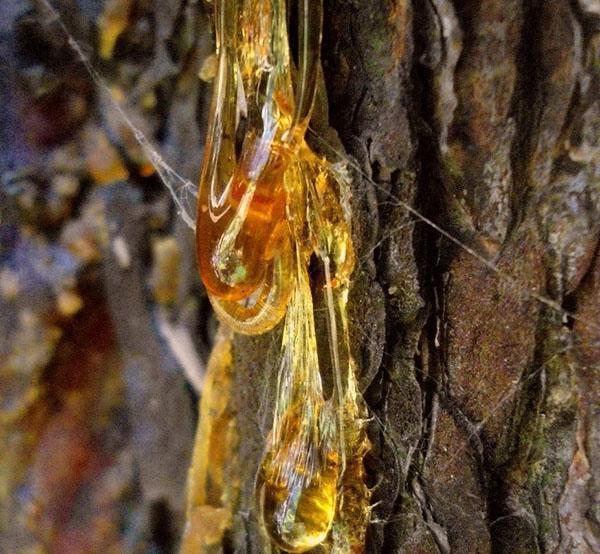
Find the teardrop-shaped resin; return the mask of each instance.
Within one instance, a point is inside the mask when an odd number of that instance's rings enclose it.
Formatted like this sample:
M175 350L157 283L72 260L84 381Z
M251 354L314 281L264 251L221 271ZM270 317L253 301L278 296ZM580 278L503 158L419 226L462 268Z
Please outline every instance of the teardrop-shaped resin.
M294 98L287 40L285 3L275 0L221 0L215 3L215 17L219 63L215 81L199 191L197 218L197 251L200 274L208 292L214 297L229 301L245 300L262 286L269 262L278 253L271 247L278 242L276 233L285 217L286 198L283 183L283 177L291 155L290 141L283 138L296 135L290 132L294 115Z
M200 272L217 316L237 332L255 334L269 330L285 315L273 423L255 484L261 520L273 544L284 552L305 553L326 542L323 550L354 553L363 542L368 502L362 481L361 464L364 440L360 434L362 413L356 401L346 319L347 284L354 265L346 181L332 166L312 151L304 139L312 113L320 67L322 0L214 0L219 61L198 199L197 249ZM319 326L319 344L316 337L313 292L325 314L327 333ZM290 59L288 22L296 23L295 63ZM330 349L329 362L321 354L326 341ZM348 467L348 445L357 452ZM285 15L289 5L297 10L295 17ZM327 396L323 391L321 371L327 380ZM350 530L356 523L360 528L356 534Z
M343 448L336 402L324 400L320 374L314 323L312 297L304 258L297 252L296 263L296 285L288 306L282 340L282 356L278 377L275 416L260 469L257 490L260 514L265 528L273 542L286 552L305 552L323 542L327 537L335 516L339 481L343 466Z
M290 278L293 266L293 259L289 233L282 232L281 240L272 247L280 253L267 266L265 278L261 288L246 302L238 302L221 299L211 295L209 297L214 310L219 319L236 332L251 335L261 334L271 329L282 319L285 314L290 296L295 284L294 278ZM282 223L287 229L287 222ZM279 234L276 229L275 234Z
M279 240L277 232L285 218L286 197L283 185L283 175L289 159L286 146L272 146L267 162L261 167L257 167L259 140L248 136L245 142L256 141L255 147L247 146L246 156L240 161L234 172L224 198L215 199L208 189L208 184L203 183L200 194L197 227L197 252L201 277L209 293L219 298L229 300L240 300L248 297L263 283L269 261L279 254L275 247Z
M340 460L338 452L322 441L318 429L306 427L309 422L301 415L302 409L285 417L280 437L284 440L264 456L260 471L258 491L261 515L264 526L273 542L284 551L295 553L305 552L322 543L326 538L331 528L336 511L337 493L340 474Z
M302 474L306 468L299 468L289 476L290 482L263 483L261 493L263 523L273 543L286 552L297 553L305 552L321 544L326 538L333 522L337 495L338 466L334 460L330 460L323 472L319 472L310 482L304 485L294 485L295 480L302 482Z

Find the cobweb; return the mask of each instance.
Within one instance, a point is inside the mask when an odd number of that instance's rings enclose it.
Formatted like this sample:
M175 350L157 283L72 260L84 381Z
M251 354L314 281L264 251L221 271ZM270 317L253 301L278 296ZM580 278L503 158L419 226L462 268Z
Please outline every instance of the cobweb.
M161 154L151 141L133 121L120 101L116 98L106 80L102 78L91 62L79 42L75 39L58 12L48 0L40 0L50 13L53 20L57 22L67 38L70 47L78 57L96 86L105 94L110 106L133 133L136 141L160 177L162 182L169 192L177 209L179 215L182 219L191 229L195 231L195 212L197 196L197 186L189 180L183 177L166 162Z
M70 47L78 57L96 86L107 95L111 108L115 110L119 117L132 131L136 140L159 176L172 198L180 217L191 229L195 229L195 206L197 198L197 186L183 177L165 161L162 155L152 142L136 125L121 102L114 97L108 84L96 70L81 46L68 29L60 15L48 0L41 0L68 39ZM600 330L599 324L566 309L553 299L525 286L511 275L501 269L492 261L483 256L450 232L440 226L412 206L377 183L354 161L333 146L325 139L313 130L309 129L316 140L337 159L342 159L385 198L385 202L402 208L414 218L410 223L403 223L402 227L420 222L426 225L465 252L483 266L498 276L506 285L507 293L531 299L554 311L565 321L569 319L576 321L589 329ZM540 362L537 370L527 373L507 387L500 396L500 399L483 420L478 422L479 428L496 415L517 392L520 386L536 378L551 358L565 353L567 349L578 348L578 344L572 344L563 350L559 350ZM442 475L455 459L461 455L471 436L467 436L465 446L460 447L454 452L445 466L438 470L438 475ZM386 232L380 240L365 256L371 255L382 242L401 230L400 226ZM380 421L381 428L385 435L385 425ZM401 471L397 460L397 471ZM359 264L365 261L359 259ZM365 333L359 329L358 333Z
M111 106L134 134L135 139L160 177L162 182L169 192L177 208L179 215L190 228L195 230L195 204L198 194L197 185L182 176L166 162L161 154L151 141L133 121L122 104L113 94L109 85L96 70L80 44L73 36L57 11L48 0L41 0L66 35L70 47L75 52L93 81L107 96ZM496 264L479 253L406 202L387 190L375 181L355 162L333 146L313 130L309 129L312 135L331 153L343 160L388 199L389 203L397 205L453 243L508 283L514 290L531 298L558 312L564 317L579 321L590 328L600 330L600 325L584 318L564 308L556 301L533 290L524 287L514 277L498 268ZM398 228L387 233L398 232Z

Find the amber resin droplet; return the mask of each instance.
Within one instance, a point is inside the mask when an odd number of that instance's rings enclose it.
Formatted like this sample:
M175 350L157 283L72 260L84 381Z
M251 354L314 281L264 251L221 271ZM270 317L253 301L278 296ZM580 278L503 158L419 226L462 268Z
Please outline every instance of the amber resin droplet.
M286 552L305 552L320 544L326 539L334 519L336 509L338 482L340 475L340 461L338 453L327 446L319 444L319 437L315 436L303 445L300 426L306 423L301 420L301 414L288 414L288 418L284 423L283 440L288 443L279 444L277 450L268 453L261 466L258 495L263 523L273 542Z
M339 422L335 412L336 403L324 400L321 379L318 367L318 358L314 324L312 298L303 257L298 254L296 269L297 285L287 310L282 343L282 358L277 388L277 401L273 426L259 473L257 492L262 521L273 542L286 552L304 552L323 542L328 534L335 516L339 481L343 466L343 456L341 450Z
M202 279L209 293L224 300L240 300L249 296L263 283L267 266L272 259L280 254L282 224L285 220L286 195L283 186L283 176L290 156L285 145L274 145L267 162L256 178L252 178L251 160L242 159L231 179L226 213L217 217L211 201L202 194L197 230L198 238L198 259Z
M212 297L228 301L245 300L264 285L268 263L279 254L276 247L283 244L279 237L285 217L286 198L283 182L283 176L293 152L293 144L283 137L296 136L290 131L294 116L294 102L287 48L282 48L282 39L287 36L285 2L261 0L250 5L240 0L221 1L215 3L215 21L217 26L219 63L214 88L211 116L200 184L197 218L197 251L200 274L207 290Z

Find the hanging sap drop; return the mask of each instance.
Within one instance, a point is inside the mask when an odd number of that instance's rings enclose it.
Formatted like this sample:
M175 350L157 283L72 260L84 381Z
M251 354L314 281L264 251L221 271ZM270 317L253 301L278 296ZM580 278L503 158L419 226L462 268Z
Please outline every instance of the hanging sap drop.
M291 410L284 419L280 442L272 445L272 449L265 454L259 475L258 496L263 524L273 542L285 552L298 553L305 552L324 542L331 528L336 511L337 494L341 467L339 454L329 441L322 441L318 429L306 427L308 422L302 415Z
M325 540L330 529L335 515L339 469L337 456L333 455L325 463L325 467L320 471L315 473L310 480L306 483L307 468L296 466L286 475L277 479L264 481L259 492L263 522L272 541L284 551L294 553L306 552L320 544ZM270 463L266 459L265 464Z
M264 281L266 268L271 260L279 254L274 245L281 244L280 236L285 216L286 195L283 186L283 175L288 164L290 154L285 146L273 145L266 164L256 171L256 146L250 147L235 169L227 202L228 210L220 217L216 219L208 183L201 183L200 198L197 225L197 248L199 268L202 279L209 293L218 298L231 301L246 299L259 288ZM259 174L254 178L250 177L255 173Z

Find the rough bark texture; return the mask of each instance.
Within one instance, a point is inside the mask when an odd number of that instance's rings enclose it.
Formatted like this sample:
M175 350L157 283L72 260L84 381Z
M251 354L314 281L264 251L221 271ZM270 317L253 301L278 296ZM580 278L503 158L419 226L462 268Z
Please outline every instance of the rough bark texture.
M311 142L324 153L344 149L353 167L353 222L358 261L351 290L352 342L365 398L374 416L368 429L374 448L366 460L374 504L367 553L600 552L600 6L596 0L327 0L324 27L323 66L331 129L327 130L322 109ZM121 119L86 72L43 3L5 0L0 7L1 188L0 269L0 552L36 547L55 552L174 550L182 526L184 486L195 421L193 390L215 330L194 269L193 237L177 217L166 192ZM210 86L196 78L211 50L210 25L202 5L178 0L109 0L102 2L59 0L53 2L93 63L125 101L126 110L180 174L195 181L200 161L203 126ZM253 493L255 473L268 429L278 346L276 332L260 338L236 338L234 395L240 441L241 501L223 552L264 552ZM410 211L428 217L445 235Z

